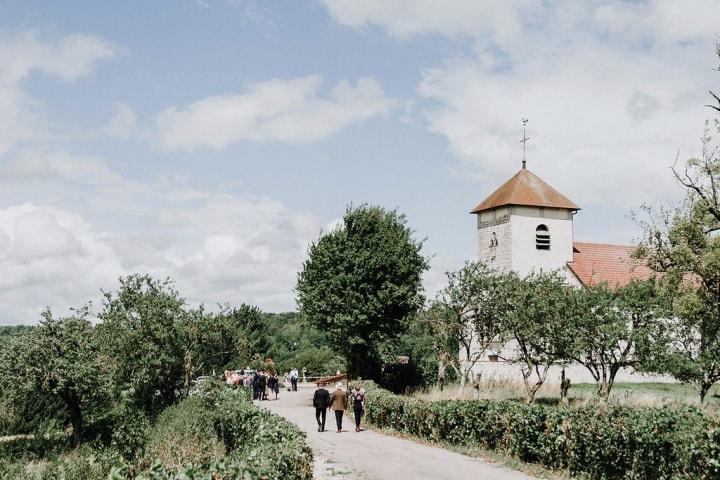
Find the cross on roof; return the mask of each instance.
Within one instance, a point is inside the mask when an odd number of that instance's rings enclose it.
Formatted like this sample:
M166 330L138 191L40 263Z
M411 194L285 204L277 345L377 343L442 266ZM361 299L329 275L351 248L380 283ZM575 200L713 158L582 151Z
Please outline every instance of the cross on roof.
M523 138L519 141L524 144L523 145L523 153L522 168L525 169L526 167L526 144L529 139L526 135L526 124L528 123L528 119L524 118L522 118L523 128Z

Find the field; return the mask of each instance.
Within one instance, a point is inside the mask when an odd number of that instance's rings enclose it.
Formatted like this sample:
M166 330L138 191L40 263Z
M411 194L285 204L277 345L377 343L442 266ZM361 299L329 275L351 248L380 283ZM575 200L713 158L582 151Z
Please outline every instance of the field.
M611 391L610 403L622 405L647 406L660 406L677 403L698 405L698 395L691 386L677 383L616 383ZM478 396L470 384L461 389L459 385L450 385L441 390L437 387L415 392L412 396L428 400L472 399L477 398L487 400L511 400L523 402L525 397L525 389L522 382L499 379L482 382ZM595 384L579 383L570 387L569 396L572 405L583 405L597 401ZM559 403L560 387L556 384L549 383L541 386L536 399L537 404L555 404ZM720 412L720 386L714 385L706 399L706 408L711 411Z

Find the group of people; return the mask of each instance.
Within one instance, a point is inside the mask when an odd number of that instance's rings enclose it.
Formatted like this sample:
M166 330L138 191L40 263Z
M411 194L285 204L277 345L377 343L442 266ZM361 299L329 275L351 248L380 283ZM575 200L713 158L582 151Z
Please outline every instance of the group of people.
M242 374L237 371L227 370L224 373L227 385L250 386L253 392L253 400L269 400L269 394L273 393L276 401L278 398L280 387L280 379L277 373L273 371L265 370L254 371L247 369ZM299 373L296 368L292 368L286 375L286 379L290 384L288 390L297 391Z
M276 400L278 399L280 383L277 373L264 370L255 372L249 385L252 387L253 396L253 400L268 400L268 394L273 392Z
M334 411L337 429L337 433L341 433L342 427L343 415L348 406L350 400L353 409L355 424L355 431L360 432L361 419L365 411L365 391L361 388L360 384L355 384L349 394L344 391L342 382L338 382L332 394L326 389L321 387L315 391L313 399L313 405L315 408L315 414L319 432L325 431L326 412L328 408Z

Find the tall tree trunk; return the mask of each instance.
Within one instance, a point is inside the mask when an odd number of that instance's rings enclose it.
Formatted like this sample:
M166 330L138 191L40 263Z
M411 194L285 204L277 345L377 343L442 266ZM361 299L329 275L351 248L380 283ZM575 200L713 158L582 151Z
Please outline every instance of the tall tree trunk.
M76 447L80 443L82 439L84 423L79 398L74 390L64 392L63 397L68 409L73 432L72 431L71 444L72 447Z
M549 369L549 365L543 366L543 371L541 374L538 367L535 368L538 377L536 383L531 384L530 378L532 377L533 369L534 365L528 365L527 369L523 368L521 370L526 390L526 404L531 404L534 402L536 393L544 383Z
M569 389L571 383L569 378L566 378L566 373L564 365L561 372L560 392L561 400L564 405L568 405L569 401L568 396Z
M704 406L705 399L707 394L712 386L712 383L706 380L705 380L701 383L699 390L700 403L701 404L699 405Z

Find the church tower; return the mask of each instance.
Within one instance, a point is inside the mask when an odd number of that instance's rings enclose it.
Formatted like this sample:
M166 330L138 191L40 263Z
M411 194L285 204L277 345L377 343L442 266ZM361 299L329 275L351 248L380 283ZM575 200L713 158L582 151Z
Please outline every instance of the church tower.
M473 209L471 213L477 215L478 259L488 265L502 271L514 271L523 276L535 271L567 270L567 262L573 262L573 216L579 210L578 206L526 168L523 161L523 168Z

